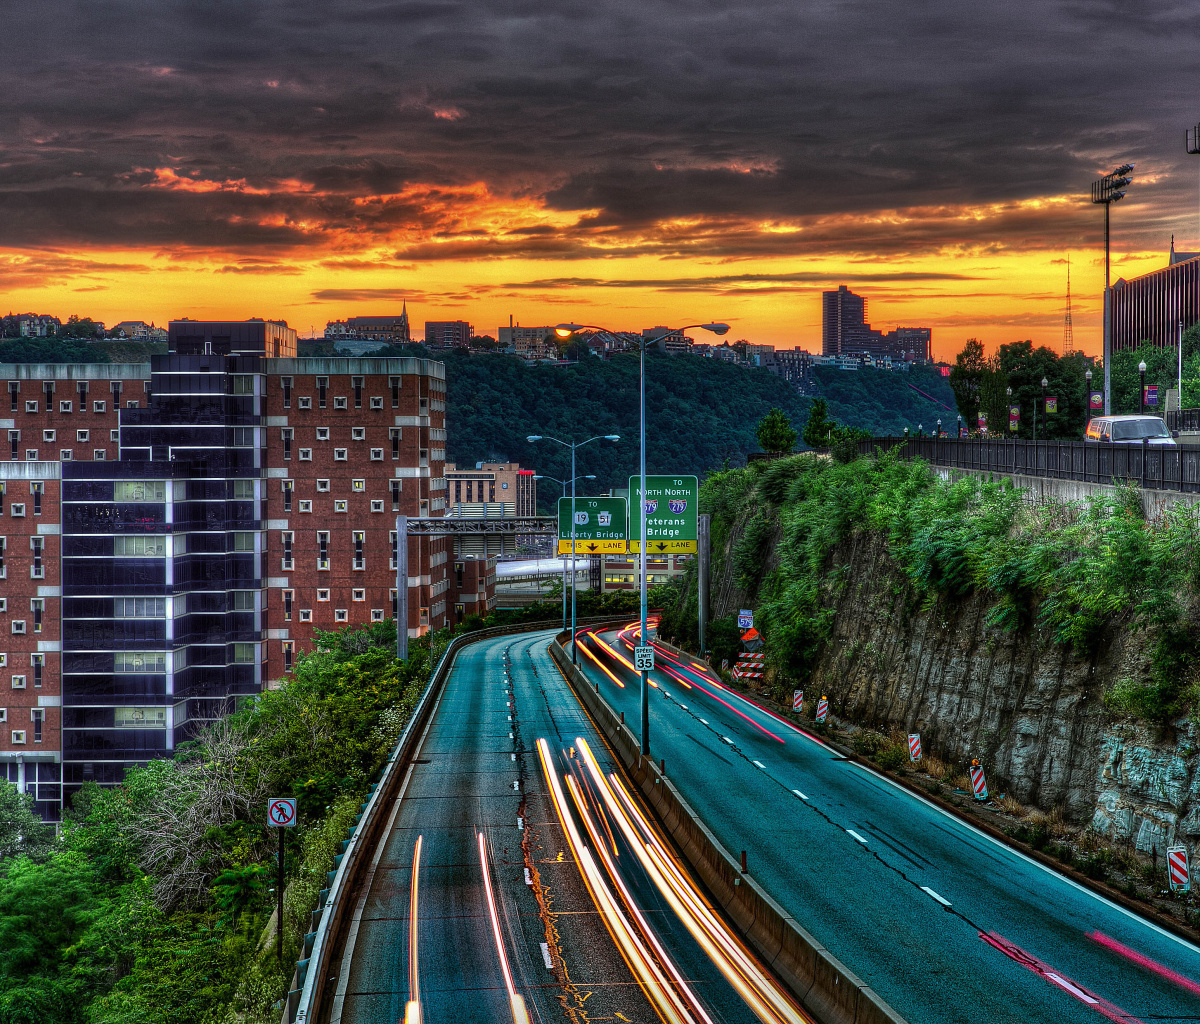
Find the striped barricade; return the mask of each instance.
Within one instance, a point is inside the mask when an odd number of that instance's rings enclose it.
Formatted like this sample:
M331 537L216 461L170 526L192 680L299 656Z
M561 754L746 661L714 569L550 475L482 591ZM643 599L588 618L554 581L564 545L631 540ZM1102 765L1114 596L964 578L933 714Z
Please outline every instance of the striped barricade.
M1174 846L1167 849L1168 871L1170 887L1173 892L1181 892L1186 893L1190 891L1190 870L1187 846Z
M802 690L798 689L794 691L792 709L794 713L801 714L803 713L804 694Z
M828 701L827 697L823 695L818 702L816 720L819 723L825 723L828 711Z
M908 742L911 762L916 763L921 759L922 751L920 734L908 734Z
M756 679L762 679L764 672L764 655L760 653L756 654L741 654L734 669L735 678Z
M971 783L975 799L982 802L988 800L988 793L985 776L984 769L978 760L973 760L970 770Z

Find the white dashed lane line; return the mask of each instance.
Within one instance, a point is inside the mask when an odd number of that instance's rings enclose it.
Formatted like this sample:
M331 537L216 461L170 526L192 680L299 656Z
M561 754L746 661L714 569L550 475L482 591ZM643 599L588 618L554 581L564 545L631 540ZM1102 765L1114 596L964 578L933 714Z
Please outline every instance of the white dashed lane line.
M856 832L852 830L847 829L848 834L862 844L866 845L868 841Z
M763 763L757 760L753 760L752 763L761 769L765 771L767 767Z
M799 790L791 790L794 794L803 800L807 801L809 798Z
M927 886L922 886L921 889L937 902L948 908L952 906L951 902L947 900L939 894Z

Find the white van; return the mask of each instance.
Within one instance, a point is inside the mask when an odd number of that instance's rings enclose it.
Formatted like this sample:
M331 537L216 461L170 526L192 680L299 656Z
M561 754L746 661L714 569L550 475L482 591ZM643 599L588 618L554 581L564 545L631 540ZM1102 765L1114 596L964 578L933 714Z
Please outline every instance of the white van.
M1085 434L1085 440L1089 442L1106 442L1120 444L1176 445L1177 442L1161 417L1142 415L1117 415L1093 418L1089 421Z

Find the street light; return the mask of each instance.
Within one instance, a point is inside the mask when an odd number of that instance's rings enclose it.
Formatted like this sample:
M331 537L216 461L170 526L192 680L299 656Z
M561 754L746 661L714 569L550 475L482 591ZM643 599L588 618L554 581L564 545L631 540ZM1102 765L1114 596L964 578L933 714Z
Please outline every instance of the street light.
M942 420L939 418L937 421L937 432L936 436L940 439L942 432Z
M1085 430L1090 419L1091 407L1091 387L1093 376L1092 370L1089 368L1085 373Z
M1129 175L1133 170L1134 164L1125 164L1091 184L1091 200L1093 204L1103 204L1105 212L1104 228L1105 238L1105 278L1103 343L1105 415L1111 415L1111 369L1112 319L1110 279L1110 205L1126 196L1125 190L1131 182Z
M1144 360L1140 362L1138 367L1140 380L1140 414L1145 414L1145 377L1147 369L1147 365Z
M960 440L962 437L962 417L961 413L957 415L957 436Z
M567 629L567 556L563 554L563 631ZM560 483L563 489L563 497L566 498L566 487L570 481L563 480L543 474L534 475L534 480L546 479ZM573 580L576 572L576 561L572 553L571 568ZM575 479L596 480L596 475L583 475Z
M577 494L576 483L579 478L576 474L576 450L593 441L599 440L620 441L620 435L598 435L581 442L571 443L550 436L536 435L527 435L527 441L531 443L543 440L551 440L571 450L571 560L572 564L571 597L571 633L572 663L577 665L576 616L576 597L575 574L576 549L575 504Z
M639 374L640 380L639 412L640 416L640 491L643 507L639 512L641 528L639 567L640 583L640 643L645 646L648 642L647 611L647 568L646 561L648 541L647 517L644 507L646 484L646 423L645 400L645 354L647 345L674 336L683 337L686 331L694 328L706 330L719 336L727 333L731 329L727 323L691 324L672 330L656 338L642 337L638 343L640 362ZM643 670L640 674L640 751L642 755L649 755L649 720L648 673ZM594 325L563 323L555 327L556 336L564 339L581 330L595 330L613 337L616 332Z
M1041 411L1044 425L1046 422L1046 392L1048 385L1047 377L1043 377L1040 383L1042 399L1041 406ZM1034 418L1034 436L1033 438L1036 444L1037 436L1038 410L1035 409Z

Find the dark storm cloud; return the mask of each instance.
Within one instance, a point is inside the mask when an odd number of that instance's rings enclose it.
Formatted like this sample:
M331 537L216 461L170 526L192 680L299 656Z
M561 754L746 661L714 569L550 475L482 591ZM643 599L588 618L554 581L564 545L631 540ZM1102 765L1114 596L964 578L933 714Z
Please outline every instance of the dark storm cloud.
M707 0L381 2L371 0L113 0L91 4L45 0L8 11L0 57L0 236L9 246L190 245L238 251L304 248L346 233L365 243L391 231L413 230L401 259L594 256L594 248L734 258L827 251L842 230L841 252L916 252L959 242L1024 248L1093 242L1097 217L1084 198L1091 177L1126 159L1137 161L1139 179L1119 211L1116 243L1162 246L1168 232L1194 233L1195 170L1182 152L1182 128L1195 119L1200 4L1166 0L1127 5L1029 0L987 5L776 0L735 5ZM436 243L446 219L418 200L362 206L354 200L427 186L448 188L486 181L495 195L529 198L584 217L577 230L550 234L535 224L496 241ZM1081 197L1077 208L956 221L952 216L865 229L850 222L895 209L1000 205L1067 192ZM205 182L244 182L241 192L159 187L152 172L164 168ZM773 220L823 223L826 228L793 236L765 234L746 225ZM695 221L700 230L677 229L670 221Z

